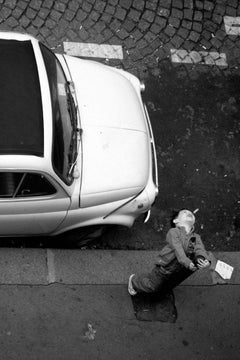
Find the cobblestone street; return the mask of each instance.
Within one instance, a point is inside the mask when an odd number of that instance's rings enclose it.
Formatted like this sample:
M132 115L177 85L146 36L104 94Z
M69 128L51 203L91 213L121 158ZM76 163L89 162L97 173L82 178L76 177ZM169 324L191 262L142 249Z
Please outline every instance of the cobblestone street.
M239 133L240 94L239 90L240 76L240 6L237 0L200 1L196 0L70 0L34 0L28 1L0 0L0 30L20 31L32 34L56 52L65 52L64 43L73 42L77 43L121 46L123 58L100 58L94 59L108 65L122 68L138 76L146 85L145 99L148 107L156 140L159 171L159 196L152 213L151 219L147 226L138 223L130 230L110 231L100 246L113 248L154 249L161 248L169 222L172 210L186 207L192 210L199 208L197 226L209 249L229 251L240 249L239 239L240 229L240 190Z

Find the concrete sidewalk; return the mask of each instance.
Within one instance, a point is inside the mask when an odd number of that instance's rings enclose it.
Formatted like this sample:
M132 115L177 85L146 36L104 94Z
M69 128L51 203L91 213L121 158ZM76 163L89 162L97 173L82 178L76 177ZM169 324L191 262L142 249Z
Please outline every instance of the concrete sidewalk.
M0 252L0 284L22 284L45 285L55 283L85 285L122 285L127 283L129 274L150 270L156 261L159 251L153 251L91 250L33 249L22 249L2 248ZM240 252L220 252L214 254L216 258L222 260L235 268L231 279L227 283L233 285L240 284ZM210 272L206 269L195 273L181 285L205 286L214 284L210 275Z

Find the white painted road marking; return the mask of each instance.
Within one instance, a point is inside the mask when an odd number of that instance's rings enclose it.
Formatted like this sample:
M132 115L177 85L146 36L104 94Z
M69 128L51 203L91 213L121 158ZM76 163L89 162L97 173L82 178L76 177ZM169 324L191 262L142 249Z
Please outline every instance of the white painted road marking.
M228 35L240 35L240 17L238 17L224 16L224 18L225 30Z
M89 57L101 58L114 59L123 59L123 53L122 46L118 45L114 45L102 44L101 45L90 43L68 42L63 42L64 49L65 53L72 56Z
M223 66L227 66L227 62L226 55L225 53L212 52L202 51L191 51L183 50L171 49L171 58L172 62L177 63L197 64L212 65Z

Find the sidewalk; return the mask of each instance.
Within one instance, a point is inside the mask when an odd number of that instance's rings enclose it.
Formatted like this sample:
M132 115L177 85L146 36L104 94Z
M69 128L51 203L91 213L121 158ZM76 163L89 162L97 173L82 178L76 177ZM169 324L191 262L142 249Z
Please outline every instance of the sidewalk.
M204 360L236 360L240 351L239 338L239 320L240 316L239 295L239 253L221 253L215 254L218 258L227 262L235 268L230 284L211 286L211 277L196 274L174 290L175 299L178 315L176 323L138 321L135 317L131 299L127 290L127 280L130 273L150 269L158 253L153 251L128 251L16 249L2 248L0 252L0 309L0 358L4 360L27 359L50 360L88 360L121 360L125 358L147 360L183 360L187 359Z
M0 252L0 284L24 284L45 285L53 283L88 285L127 285L129 274L150 270L156 261L159 251L148 251L100 250L84 250L28 249L2 248ZM231 280L226 283L233 285L240 285L240 252L219 252L214 254L216 258L224 261L235 268ZM181 285L202 286L213 285L211 276L208 270L202 270L194 274Z

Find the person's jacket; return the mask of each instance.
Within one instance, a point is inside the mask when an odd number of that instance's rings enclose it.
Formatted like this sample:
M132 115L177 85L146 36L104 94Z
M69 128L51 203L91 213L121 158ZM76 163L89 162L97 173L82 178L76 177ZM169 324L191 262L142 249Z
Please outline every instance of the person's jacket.
M194 232L187 234L184 227L176 227L170 229L167 234L166 239L167 245L160 251L158 260L157 264L164 267L168 265L175 259L182 265L188 268L192 260L187 255L188 250L190 242L193 247L193 252L195 257L198 256L202 256L210 261L209 255L206 251L201 239L199 235Z

